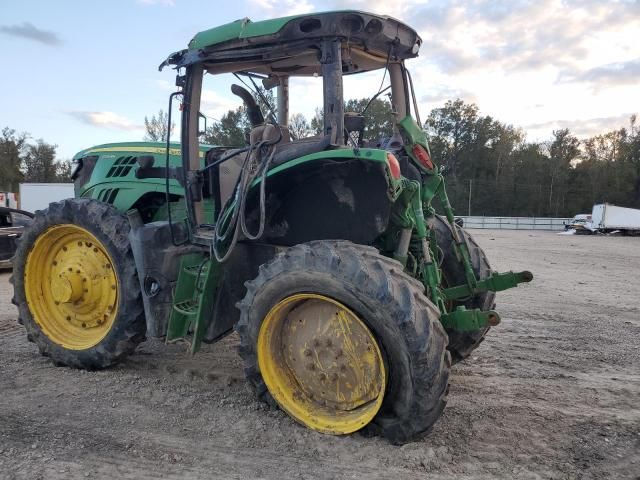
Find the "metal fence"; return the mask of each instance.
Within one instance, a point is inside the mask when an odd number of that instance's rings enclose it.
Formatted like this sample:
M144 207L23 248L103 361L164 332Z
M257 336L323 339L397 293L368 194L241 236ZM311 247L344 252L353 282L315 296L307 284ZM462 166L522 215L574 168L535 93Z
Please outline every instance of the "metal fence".
M564 230L564 224L570 220L570 218L529 217L502 217L468 216L458 216L464 220L464 227L471 229L477 228L480 229L505 229L528 230Z

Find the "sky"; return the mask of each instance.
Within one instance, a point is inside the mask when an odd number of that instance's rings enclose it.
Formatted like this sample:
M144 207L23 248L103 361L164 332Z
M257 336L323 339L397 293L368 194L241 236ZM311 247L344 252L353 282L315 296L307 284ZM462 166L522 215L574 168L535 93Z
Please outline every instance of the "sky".
M568 128L581 138L628 125L630 116L640 111L640 0L539 0L535 1L455 0L406 0L395 2L376 0L238 0L231 2L187 0L130 0L90 1L0 0L0 49L3 66L0 78L0 129L6 126L58 145L58 158L69 159L79 150L101 143L140 140L144 137L144 117L167 109L168 95L174 88L175 71L167 69L160 73L157 67L170 53L184 48L196 32L245 17L257 20L302 13L350 8L394 16L415 28L423 39L420 56L407 64L412 73L423 119L430 110L456 98L477 104L481 113L523 129L531 141L550 139L553 129ZM240 100L228 91L232 79L224 77L206 78L203 111L212 118L219 118L226 110L240 106ZM321 79L304 79L292 85L290 112L310 116L321 103ZM377 91L382 72L373 72L345 80L345 98L370 96Z

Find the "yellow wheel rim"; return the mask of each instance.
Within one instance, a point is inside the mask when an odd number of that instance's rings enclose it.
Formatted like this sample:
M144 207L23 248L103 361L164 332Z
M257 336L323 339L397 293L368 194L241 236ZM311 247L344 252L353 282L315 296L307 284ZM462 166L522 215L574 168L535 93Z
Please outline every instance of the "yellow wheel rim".
M113 262L102 243L89 231L72 224L52 226L38 237L28 255L25 268L25 290L28 306L35 320L45 335L54 343L71 350L83 350L93 347L105 337L112 327L117 316L119 285Z
M286 298L273 307L264 319L259 332L257 347L259 368L268 390L281 407L298 422L310 428L324 433L337 434L347 434L362 428L374 418L382 404L386 382L386 372L381 352L377 342L370 330L353 312L336 300L318 294L298 294Z

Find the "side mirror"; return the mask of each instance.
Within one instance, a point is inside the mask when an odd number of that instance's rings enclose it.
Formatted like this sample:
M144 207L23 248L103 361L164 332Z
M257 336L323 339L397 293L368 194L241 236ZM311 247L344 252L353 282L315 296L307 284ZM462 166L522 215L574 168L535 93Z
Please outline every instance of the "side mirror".
M206 134L207 126L207 117L203 114L200 112L198 112L198 136L200 136Z

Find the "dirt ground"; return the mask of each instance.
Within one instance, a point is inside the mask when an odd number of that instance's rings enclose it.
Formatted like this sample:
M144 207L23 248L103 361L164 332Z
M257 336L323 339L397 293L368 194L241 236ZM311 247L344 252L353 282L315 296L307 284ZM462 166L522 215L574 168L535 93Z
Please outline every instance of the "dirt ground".
M183 346L147 341L129 361L107 371L89 372L54 367L28 342L10 300L9 272L0 272L0 478L19 479L120 478L126 479L185 478L394 478L399 479L422 478L640 478L640 238L564 236L548 232L474 231L496 269L530 269L535 275L534 283L498 294L498 308L504 320L466 363L453 367L448 406L432 433L422 441L396 448L379 438L325 436L302 428L281 412L259 403L245 385L241 364L236 352L237 339L234 335L191 358Z

